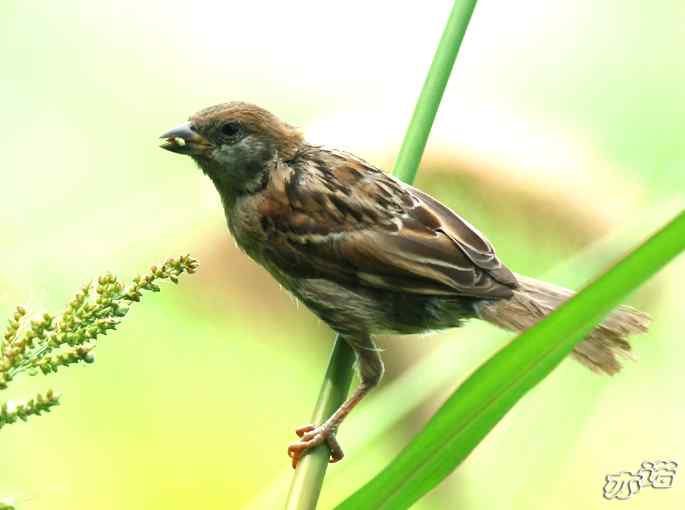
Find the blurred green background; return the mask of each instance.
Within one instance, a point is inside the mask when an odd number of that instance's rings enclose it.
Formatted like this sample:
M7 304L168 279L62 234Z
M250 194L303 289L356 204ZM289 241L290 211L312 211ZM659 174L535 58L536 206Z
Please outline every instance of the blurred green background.
M291 472L285 450L295 427L308 421L330 351L332 334L240 253L228 235L216 192L191 162L158 149L156 137L201 107L228 100L246 100L262 105L305 131L309 140L349 150L385 168L390 168L452 2L444 0L427 3L367 2L252 2L103 1L0 2L2 139L0 318L7 317L19 302L37 311L58 311L82 283L108 270L129 278L161 259L189 252L201 260L200 272L138 306L117 333L101 342L95 367L17 381L5 398L18 399L50 386L63 393L62 405L49 415L5 428L0 432L0 497L15 498L20 509L97 509L281 508ZM685 205L685 4L680 0L526 1L483 0L477 7L432 135L416 185L438 196L485 232L511 269L578 288ZM638 359L613 379L598 377L569 360L524 399L446 482L415 507L424 509L683 508L685 485L680 479L668 490L645 489L624 503L601 498L606 474L637 470L643 460L667 459L685 463L683 391L685 262L682 257L629 299L655 317L651 333L633 341ZM348 457L329 469L320 507L329 509L387 463L465 376L511 337L485 325L475 325L426 337L382 338L388 375L383 385L343 426L339 437Z

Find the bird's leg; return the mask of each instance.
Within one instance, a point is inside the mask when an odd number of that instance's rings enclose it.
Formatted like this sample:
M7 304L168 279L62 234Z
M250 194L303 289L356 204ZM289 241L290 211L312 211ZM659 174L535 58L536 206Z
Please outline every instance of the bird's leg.
M303 455L313 448L325 442L328 446L330 451L330 462L336 462L342 459L344 454L336 438L337 429L348 414L381 379L383 372L383 364L377 348L370 337L366 336L361 343L357 337L353 340L346 339L356 353L361 379L360 385L356 388L351 397L344 402L324 423L318 426L308 424L295 430L300 439L288 447L288 454L292 460L293 469L297 466Z

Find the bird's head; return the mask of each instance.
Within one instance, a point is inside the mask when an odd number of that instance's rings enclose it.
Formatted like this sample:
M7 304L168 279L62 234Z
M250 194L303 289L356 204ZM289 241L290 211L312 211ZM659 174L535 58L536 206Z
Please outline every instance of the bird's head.
M165 133L160 137L166 140L161 147L172 152L191 156L201 168L214 182L221 192L237 195L260 188L268 177L268 173L278 160L287 161L293 158L303 142L302 135L293 127L282 121L269 112L257 106L241 102L231 102L213 106L202 110L190 117L189 121Z

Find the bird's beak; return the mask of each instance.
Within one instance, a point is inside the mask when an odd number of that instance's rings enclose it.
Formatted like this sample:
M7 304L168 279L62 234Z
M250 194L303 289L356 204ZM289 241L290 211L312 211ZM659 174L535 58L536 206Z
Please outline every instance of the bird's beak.
M208 140L196 132L189 121L172 129L161 135L160 138L166 141L160 145L160 147L175 153L187 155L194 155L206 152L211 146Z

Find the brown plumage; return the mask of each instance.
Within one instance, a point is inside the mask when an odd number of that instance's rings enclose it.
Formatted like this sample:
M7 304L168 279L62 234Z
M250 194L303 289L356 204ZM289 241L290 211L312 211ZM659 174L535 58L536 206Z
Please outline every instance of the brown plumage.
M413 333L459 326L464 319L480 318L514 332L527 329L572 295L572 291L513 273L502 264L488 240L464 219L432 197L400 181L350 154L307 144L297 130L258 106L234 102L210 107L192 116L189 122L163 134L165 150L190 155L214 183L222 199L230 231L241 248L346 340L356 352L362 381L352 397L323 424L296 430L301 439L289 447L294 466L307 450L325 441L330 446L332 462L343 457L334 435L345 416L381 378L384 367L371 336L382 332ZM645 331L649 320L646 314L621 306L575 348L574 357L595 371L613 374L621 368L616 355L626 355L630 349L626 336Z

